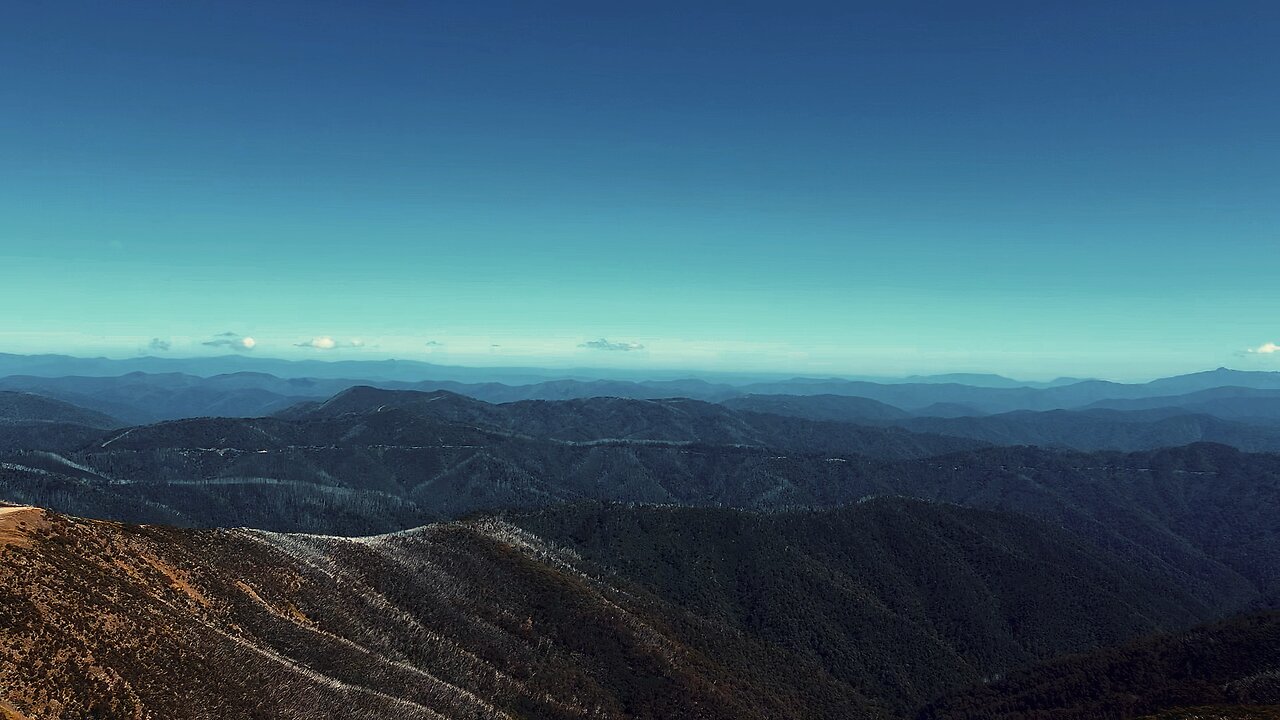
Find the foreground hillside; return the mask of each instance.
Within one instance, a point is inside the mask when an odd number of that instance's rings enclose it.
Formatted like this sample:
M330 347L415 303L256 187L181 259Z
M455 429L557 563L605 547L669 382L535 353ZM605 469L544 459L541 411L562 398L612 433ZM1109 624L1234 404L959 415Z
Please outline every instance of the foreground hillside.
M585 505L554 508L512 519L516 523L573 550L625 579L706 617L810 658L834 677L858 686L896 712L906 712L944 688L972 682L1037 659L1111 643L1156 624L1168 627L1211 613L1171 577L1136 565L1057 528L1015 516L897 498L883 498L832 511L759 515L720 509L681 509Z
M0 699L26 718L674 718L886 718L1018 664L1158 630L1186 627L1207 610L1164 575L1147 572L1045 525L1015 517L913 501L885 500L832 512L763 518L736 512L584 506L512 520L543 528L581 549L562 548L504 520L484 519L436 525L394 535L354 539L236 530L188 530L84 520L23 507L0 510Z
M19 509L0 516L10 525L0 557L0 682L4 701L28 718L366 718L370 719L652 717L759 718L784 716L789 703L801 700L815 716L872 715L856 692L803 662L748 639L709 630L706 647L696 647L666 624L665 608L651 608L567 565L569 560L511 526L490 522L434 526L400 536L361 540L282 535L238 530L196 532L95 522Z

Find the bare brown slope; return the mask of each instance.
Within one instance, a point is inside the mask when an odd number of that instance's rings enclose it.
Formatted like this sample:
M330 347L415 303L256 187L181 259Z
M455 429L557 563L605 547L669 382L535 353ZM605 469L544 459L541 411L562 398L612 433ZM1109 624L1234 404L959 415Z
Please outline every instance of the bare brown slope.
M28 506L0 506L0 548L12 545L29 546L31 542L31 533L48 525L44 520L44 513L40 509Z
M394 536L358 539L287 535L245 530L194 531L78 519L25 509L19 538L0 549L0 703L31 720L71 718L457 718L784 718L801 706L812 717L865 717L870 713L851 689L784 653L709 627L693 646L664 623L660 604L628 596L573 569L573 557L550 549L525 532L496 521L438 525Z

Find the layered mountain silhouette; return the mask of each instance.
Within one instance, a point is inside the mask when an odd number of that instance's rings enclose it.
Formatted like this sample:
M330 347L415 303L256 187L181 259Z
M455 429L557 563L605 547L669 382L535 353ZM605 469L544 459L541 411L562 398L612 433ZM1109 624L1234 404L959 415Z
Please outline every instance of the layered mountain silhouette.
M637 399L687 398L716 402L771 395L803 397L824 395L870 399L916 416L984 415L1022 410L1139 409L1174 408L1233 419L1255 418L1223 404L1220 415L1206 400L1232 394L1273 400L1280 391L1280 373L1218 370L1136 384L1066 379L1045 383L1021 383L1010 380L964 383L965 376L938 376L892 381L798 378L762 382L751 378L637 380L573 377L546 378L546 372L514 376L494 371L489 376L505 380L468 381L433 373L436 366L410 363L312 362L260 361L239 357L187 363L167 360L56 362L33 357L0 355L0 368L11 367L8 375L0 376L0 389L33 392L73 403L136 423L209 415L258 416L274 412L304 400L322 401L348 388L365 384L386 389L427 391L446 390L495 404L525 400L560 400L607 396ZM779 413L813 419L872 419L874 414L816 417L808 411ZM774 408L742 408L775 413L783 404ZM1276 417L1273 404L1270 411L1257 417ZM57 372L61 368L80 372Z

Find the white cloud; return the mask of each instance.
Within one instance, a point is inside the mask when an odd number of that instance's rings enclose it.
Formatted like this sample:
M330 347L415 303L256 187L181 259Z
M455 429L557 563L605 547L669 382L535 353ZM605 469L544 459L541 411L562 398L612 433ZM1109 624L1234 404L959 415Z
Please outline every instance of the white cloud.
M321 350L331 350L341 348L355 348L362 347L366 344L361 340L357 339L352 339L348 341L338 341L329 336L318 336L308 340L297 344L294 346L310 348Z
M1275 342L1267 342L1255 348L1246 349L1246 352L1252 354L1267 354L1280 353L1280 345Z
M645 346L642 344L634 342L620 342L610 341L604 338L599 338L601 339L584 342L577 346L586 349L625 352L643 350Z

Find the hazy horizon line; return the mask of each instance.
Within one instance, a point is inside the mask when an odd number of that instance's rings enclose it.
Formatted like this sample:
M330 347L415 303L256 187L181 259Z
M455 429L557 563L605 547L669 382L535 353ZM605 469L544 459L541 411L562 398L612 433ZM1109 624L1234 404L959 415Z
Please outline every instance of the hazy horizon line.
M999 370L974 368L891 372L871 370L859 371L708 369L689 366L625 366L563 364L530 358L529 362L516 364L508 363L443 362L426 359L390 355L385 357L313 357L303 358L242 352L201 355L118 354L77 354L65 351L25 352L0 351L0 356L29 358L50 357L82 361L102 361L114 363L145 361L168 363L211 361L232 361L250 364L256 363L319 364L323 365L402 363L440 368L500 372L542 371L569 375L575 373L594 376L594 380L611 379L609 373L615 373L619 381L634 381L635 376L649 374L655 379L673 380L724 377L827 379L859 381L900 380L954 376L984 376L1018 383L1043 384L1067 381L1100 381L1127 384L1137 384L1168 377L1224 370L1236 372L1280 372L1280 370L1235 368L1222 365L1169 374L1125 377L1062 373L1049 376L1031 377ZM503 360L515 360L510 356L504 356ZM557 379L553 374L547 380Z

